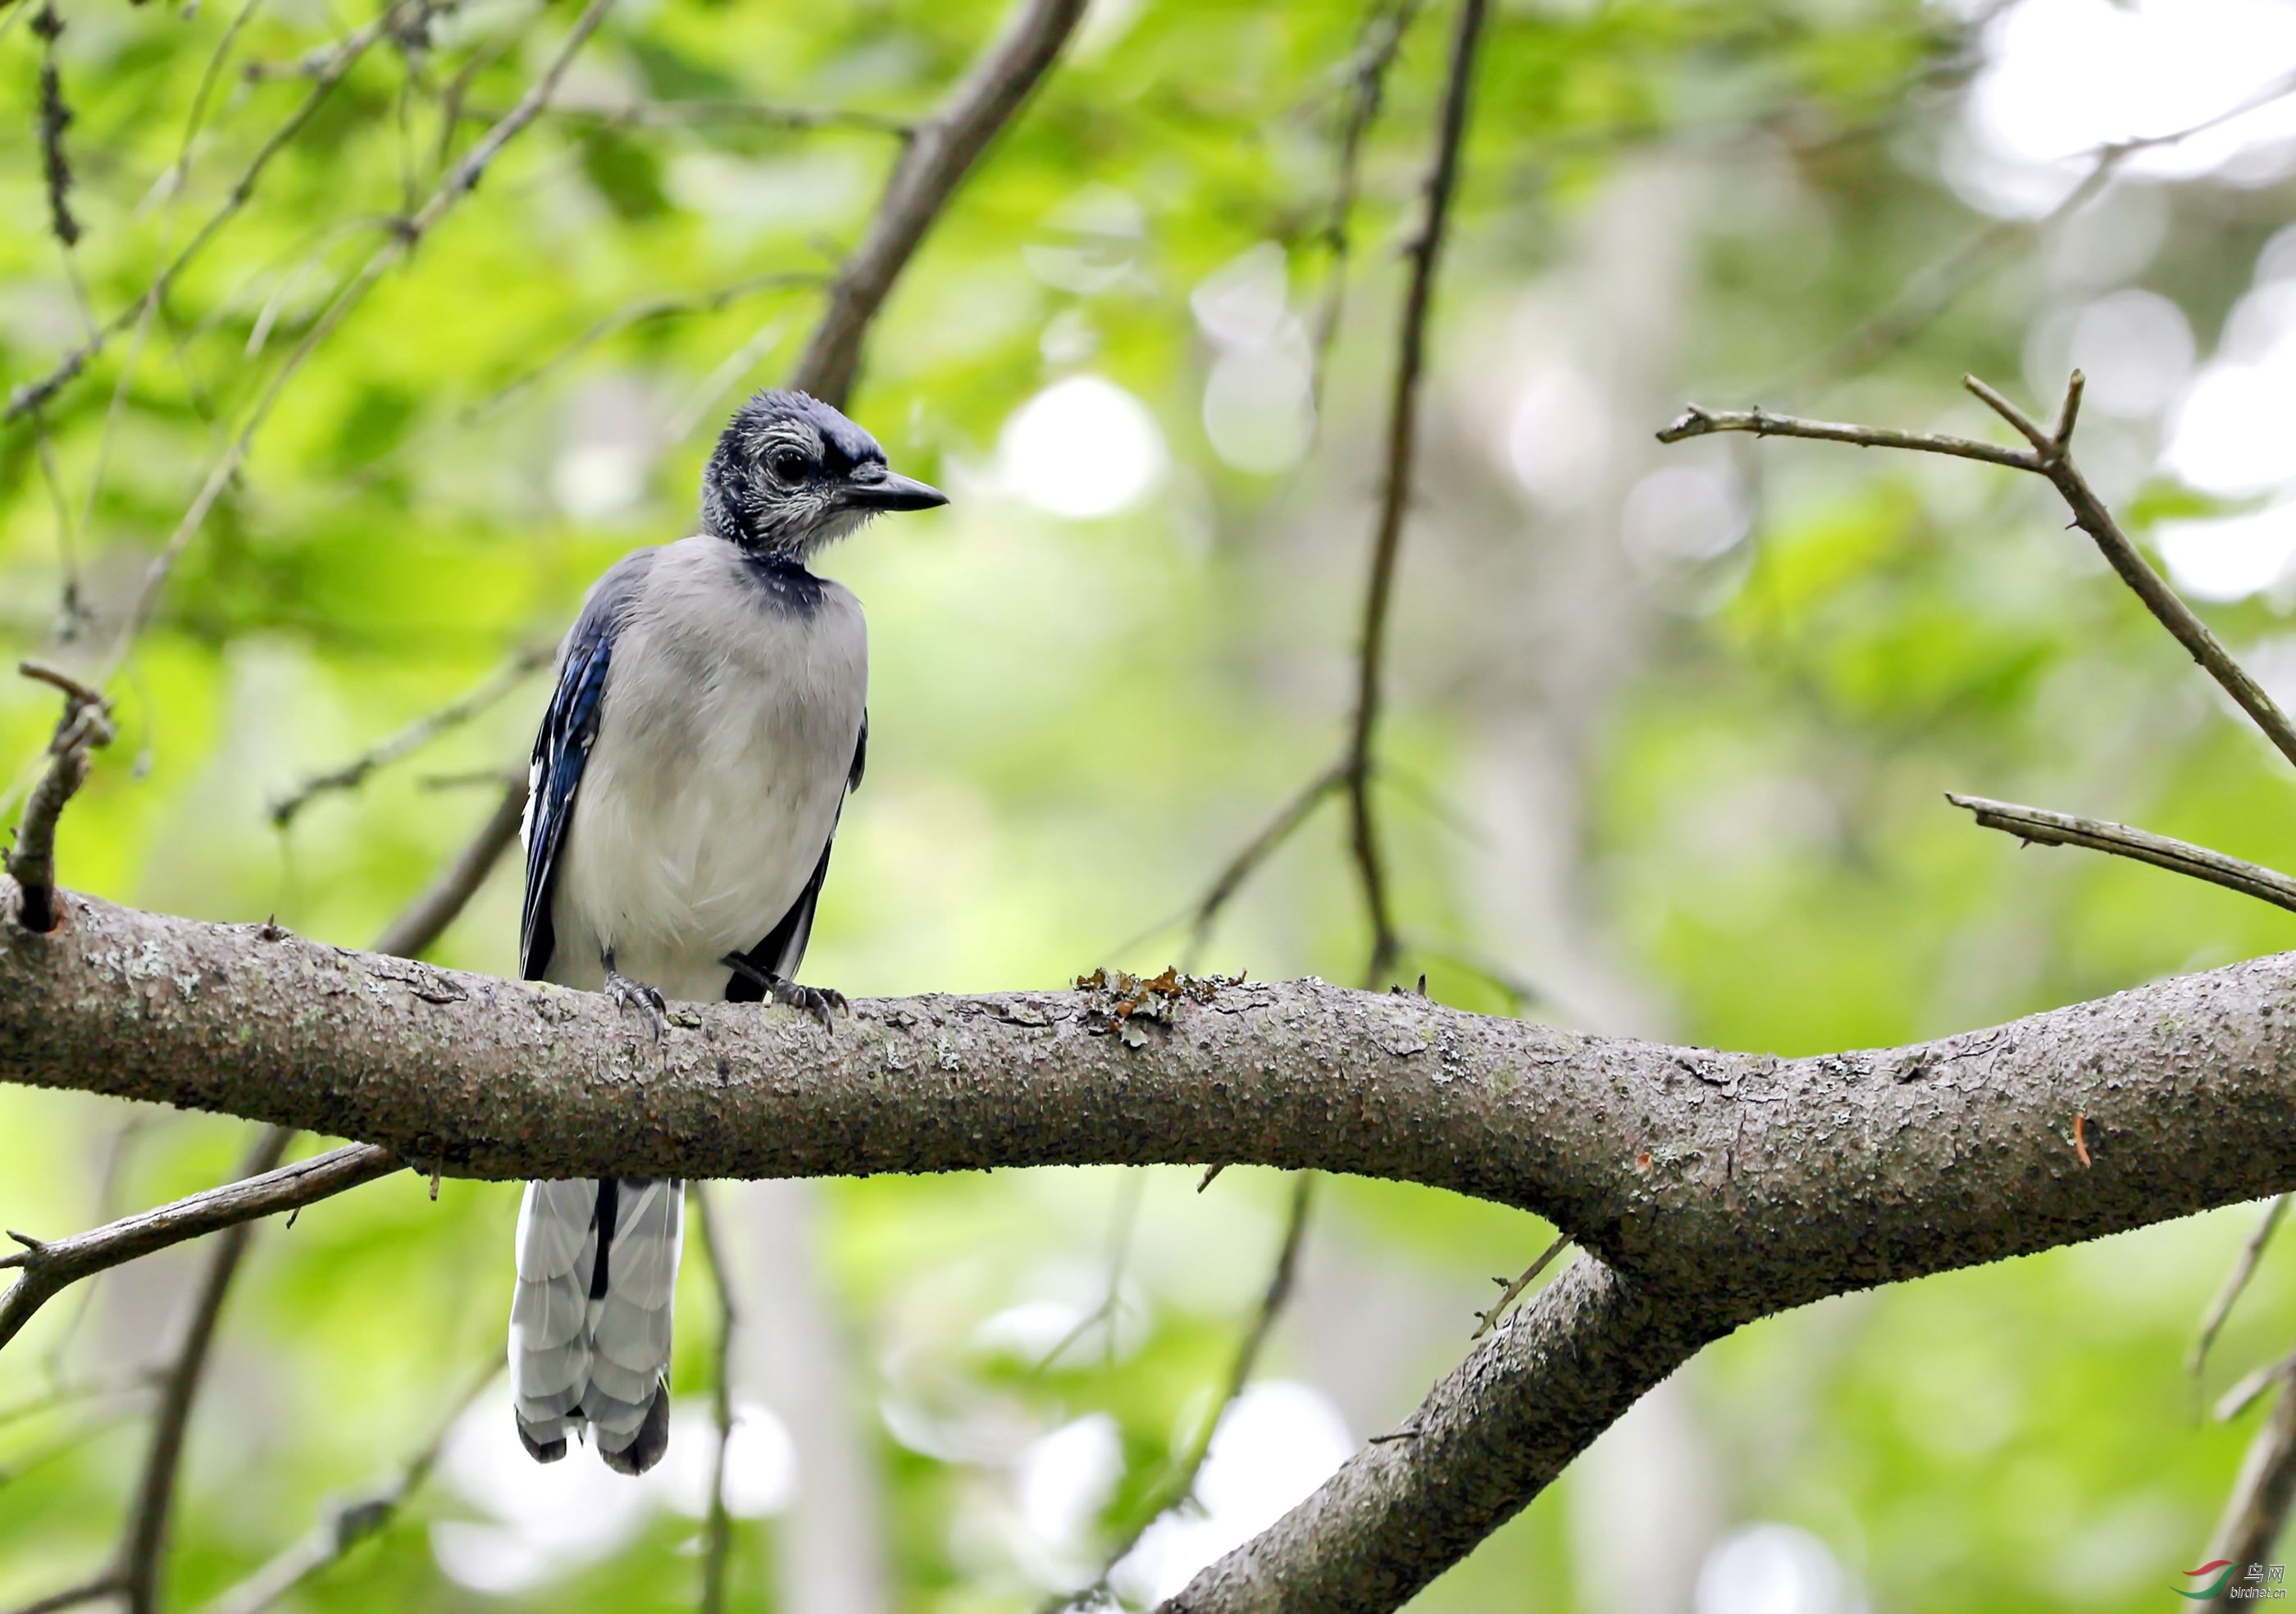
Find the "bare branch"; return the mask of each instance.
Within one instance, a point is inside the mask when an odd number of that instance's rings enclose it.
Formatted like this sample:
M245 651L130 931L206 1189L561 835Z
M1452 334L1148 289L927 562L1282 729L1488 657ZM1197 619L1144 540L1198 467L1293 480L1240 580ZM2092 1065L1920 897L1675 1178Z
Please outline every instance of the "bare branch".
M696 99L668 101L644 101L617 104L567 104L554 109L554 115L563 119L620 127L663 128L716 123L740 124L795 131L844 130L882 135L905 140L914 137L916 126L910 120L885 114L844 109L794 107L758 101ZM465 118L480 115L466 111Z
M240 1218L209 1249L179 1347L163 1381L146 1460L123 1540L120 1575L127 1614L157 1614L167 1540L184 1444L222 1308L246 1249L252 1224ZM242 1167L242 1177L260 1178L275 1172L293 1135L291 1130L273 1125L256 1140Z
M356 1546L384 1529L412 1495L427 1481L453 1429L476 1397L501 1373L500 1364L490 1360L441 1421L430 1439L406 1461L391 1479L364 1496L333 1507L311 1531L207 1605L202 1614L259 1614L350 1553Z
M1558 1236L1518 1277L1511 1281L1495 1279L1502 1291L1499 1299L1488 1311L1477 1313L1478 1325L1470 1340L1482 1338L1497 1325L1508 1309L1570 1244L1568 1236Z
M1310 781L1285 803L1215 876L1189 915L1190 938L1185 962L1192 969L1201 954L1218 915L1259 867L1304 824L1321 803L1343 786L1345 775L1337 766Z
M56 1614L93 1602L118 1598L123 1594L124 1587L117 1574L107 1575L40 1598L9 1610L7 1614Z
M1947 800L1973 814L1980 826L2007 832L2030 844L2077 846L2136 860L2226 888L2296 913L2296 879L2198 846L2114 823L1948 792Z
M535 645L521 651L482 684L458 699L420 717L341 767L308 779L270 808L273 823L283 829L320 793L357 789L373 773L401 759L491 708L534 673L554 660L555 645Z
M48 748L51 763L29 797L4 866L19 889L14 918L24 929L39 934L54 930L62 918L56 898L54 857L56 832L64 807L85 782L91 767L90 750L109 744L114 736L108 705L96 692L62 670L29 660L19 663L21 675L54 686L65 693L65 709Z
M313 1158L270 1169L69 1237L46 1241L12 1233L22 1249L0 1257L0 1268L21 1267L22 1274L0 1300L0 1347L4 1347L44 1302L73 1282L172 1245L322 1200L400 1168L386 1150L353 1143Z
M1390 410L1384 480L1365 605L1356 702L1344 767L1352 849L1365 893L1373 934L1368 985L1394 964L1398 946L1370 796L1373 756L1381 701L1387 624L1416 451L1418 396L1436 274L1457 179L1477 53L1486 12L1485 0L1461 0L1439 122L1436 150L1425 183L1425 213L1407 252L1411 264Z
M2050 481L2116 573L2292 764L2296 764L2296 726L2138 552L2075 464L2067 440L2077 414L2080 377L2076 372L2059 422L2063 437L2040 426L1994 389L1973 377L1964 379L1969 389L2028 439L2030 449L2009 448L1959 438L1799 419L1760 410L1711 411L1694 405L1657 436L1663 444L1727 430L1805 438L1977 459L2041 475Z
M2288 1198L2284 1193L2270 1200L2220 1290L2208 1309L2186 1358L2186 1370L2197 1381L2204 1372L2208 1356L2217 1338L2254 1274L2263 1254L2287 1208Z
M725 1614L732 1529L726 1493L727 1464L734 1420L731 1388L732 1349L737 1316L730 1274L707 1185L697 1181L690 1186L690 1198L718 1307L712 1380L712 1410L718 1441L712 1464L709 1496L701 1551L703 1577L700 1605L701 1614Z
M878 208L863 240L840 267L828 291L826 308L788 384L837 406L845 403L857 373L863 335L896 280L986 146L1027 101L1070 37L1084 10L1083 0L1025 0L1010 29L983 53L938 111L918 126L895 165Z

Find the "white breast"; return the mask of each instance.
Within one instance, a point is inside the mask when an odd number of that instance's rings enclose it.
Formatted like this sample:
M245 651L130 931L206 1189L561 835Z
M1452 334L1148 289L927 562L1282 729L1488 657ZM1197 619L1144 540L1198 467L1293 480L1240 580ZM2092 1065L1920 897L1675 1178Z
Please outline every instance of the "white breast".
M833 830L863 719L866 689L866 631L857 599L832 581L808 606L765 592L724 541L695 536L663 548L615 643L598 735L578 787L554 891L554 947L548 979L593 989L602 983L601 952L612 947L619 971L679 1000L720 999L730 974L718 959L757 945L797 901Z

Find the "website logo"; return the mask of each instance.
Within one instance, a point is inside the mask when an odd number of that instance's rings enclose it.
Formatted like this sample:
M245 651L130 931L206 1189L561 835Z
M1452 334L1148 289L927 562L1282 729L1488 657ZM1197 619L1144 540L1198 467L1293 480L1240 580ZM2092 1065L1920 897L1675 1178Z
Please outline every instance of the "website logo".
M2193 1589L2176 1587L2178 1595L2193 1601L2207 1601L2221 1595L2227 1600L2285 1600L2285 1565L2252 1563L2243 1568L2231 1560L2215 1560L2181 1574L2184 1579L2193 1584Z

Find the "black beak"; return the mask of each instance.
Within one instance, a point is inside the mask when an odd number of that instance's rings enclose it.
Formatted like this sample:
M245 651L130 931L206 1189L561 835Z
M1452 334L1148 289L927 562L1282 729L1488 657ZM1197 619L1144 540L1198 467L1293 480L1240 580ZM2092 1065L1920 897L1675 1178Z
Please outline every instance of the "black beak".
M843 491L843 501L848 506L876 512L902 512L924 510L947 504L947 496L931 486L892 471L881 464L870 463L857 467L850 475Z

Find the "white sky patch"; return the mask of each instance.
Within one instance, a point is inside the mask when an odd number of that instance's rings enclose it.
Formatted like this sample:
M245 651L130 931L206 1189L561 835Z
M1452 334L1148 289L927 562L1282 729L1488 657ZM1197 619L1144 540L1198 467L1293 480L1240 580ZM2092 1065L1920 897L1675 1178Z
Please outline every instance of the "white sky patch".
M1132 1602L1154 1603L1178 1593L1200 1569L1268 1527L1326 1479L1353 1452L1355 1444L1335 1405L1320 1391L1296 1382L1271 1380L1248 1388L1221 1417L1195 1490L1201 1512L1168 1515L1156 1522L1111 1574L1112 1587Z
M1595 382L1571 365L1557 364L1537 370L1516 396L1508 421L1505 448L1508 466L1519 486L1538 504L1569 508L1585 501L1599 484L1611 448L1608 406Z
M1975 160L1957 162L1952 177L1972 204L2010 216L2046 211L2084 176L2089 154L2108 143L2178 133L2237 108L2296 70L2296 8L2281 0L2021 0L1993 22L1985 38L1987 63L1971 86L1965 111ZM2184 141L2136 153L2123 168L2126 173L2175 179L2215 173L2244 183L2261 184L2282 176L2296 160L2296 97L2288 95Z
M2175 400L2190 378L2195 357L2194 336L2183 312L2174 302L2152 291L2128 287L2039 321L2030 334L2026 356L2026 377L2037 397L2060 395L2070 370L2078 367L2087 375L2085 406L2123 418L2144 419L2156 415Z
M1199 325L1219 350L1205 386L1201 417L1210 444L1220 458L1243 471L1276 475L1296 465L1312 445L1316 426L1310 370L1310 348L1301 321L1290 310L1288 258L1279 244L1265 241L1207 277L1191 294L1190 302Z
M798 1474L796 1447L787 1427L768 1408L752 1402L735 1402L726 1457L725 1495L727 1513L742 1520L765 1517L784 1511L795 1495ZM662 1462L639 1483L654 1487L673 1508L691 1518L707 1517L718 1440L713 1415L700 1406L674 1408L669 1445Z
M2283 500L2261 511L2208 520L2162 521L2153 537L2177 591L2205 602L2222 603L2238 601L2268 588L2286 576L2296 561L2296 500Z
M1095 1522L1124 1471L1120 1436L1114 1420L1105 1413L1094 1413L1069 1423L1030 1445L1015 1467L1014 1482L1017 1508L1037 1577L1054 1584L1072 1584L1091 1573L1088 1553Z
M451 1489L489 1521L440 1520L431 1527L431 1545L439 1566L449 1577L475 1590L503 1595L532 1588L617 1552L640 1529L660 1499L660 1489L611 1472L587 1446L572 1446L564 1459L539 1465L528 1456L516 1437L507 1389L480 1398L456 1422L446 1443L439 1467Z
M1102 376L1080 373L1053 384L1020 406L1007 421L999 439L999 482L1020 498L1053 514L1078 520L1111 516L1137 504L1160 483L1168 466L1162 434L1147 408L1129 392Z
M1695 1589L1695 1614L1863 1614L1869 1605L1861 1587L1820 1538L1807 1530L1780 1523L1759 1523L1734 1532L1715 1547L1701 1568Z

